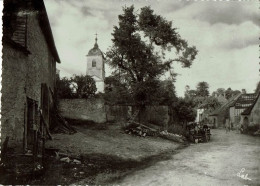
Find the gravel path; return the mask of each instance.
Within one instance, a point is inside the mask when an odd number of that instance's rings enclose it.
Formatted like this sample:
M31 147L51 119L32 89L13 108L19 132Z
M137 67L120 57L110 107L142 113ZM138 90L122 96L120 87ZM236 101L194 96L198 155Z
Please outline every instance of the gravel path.
M184 149L179 153L172 156L172 159L159 162L145 169L137 171L115 184L124 185L147 185L151 186L164 185L188 185L186 186L195 185L260 185L260 138L239 134L238 132L234 131L227 133L223 130L216 129L212 131L212 140L208 143L193 144L189 147Z

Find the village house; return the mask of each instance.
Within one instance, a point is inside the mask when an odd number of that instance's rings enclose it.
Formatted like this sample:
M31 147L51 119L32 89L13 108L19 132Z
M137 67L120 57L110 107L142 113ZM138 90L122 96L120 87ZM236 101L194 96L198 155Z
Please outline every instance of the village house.
M246 93L245 89L243 89L242 92L230 98L227 103L224 104L209 115L210 121L213 122L216 127L225 127L226 122L227 123L233 128L239 128L241 121L241 113L251 106L254 102L256 98L256 95L252 93L250 94Z
M209 114L209 119L212 124L217 128L218 127L224 127L225 125L226 119L229 118L229 108L233 103L237 101L241 94L238 94L232 97L225 103L215 110Z
M257 95L253 93L246 93L246 92L243 88L242 93L238 99L237 100L237 101L230 105L229 112L229 118L230 122L234 128L239 128L241 123L241 114L255 102Z
M240 124L246 127L251 126L259 125L260 127L260 93L259 91L257 97L251 106L246 109L241 113L241 117Z
M196 123L197 122L202 123L204 122L211 125L211 126L215 128L216 127L217 127L216 119L210 120L213 118L211 117L210 117L212 113L212 110L208 109L207 106L202 106L197 109ZM219 95L216 93L214 93L214 97L217 99L221 106L219 108L223 107L224 105L228 102L224 95L219 94Z
M17 151L22 150L23 152L32 151L35 140L42 137L39 133L43 134L43 131L51 126L51 122L50 115L53 103L53 97L55 93L55 85L56 63L60 63L60 61L55 45L49 21L43 0L4 0L3 21L3 48L2 79L1 116L1 120L2 128L1 133L2 143L9 138L8 146L12 146L17 147Z

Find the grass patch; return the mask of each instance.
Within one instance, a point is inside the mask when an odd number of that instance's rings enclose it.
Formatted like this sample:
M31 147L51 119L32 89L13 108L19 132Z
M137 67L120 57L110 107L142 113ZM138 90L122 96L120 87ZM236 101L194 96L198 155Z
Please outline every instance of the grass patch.
M94 130L107 130L108 128L109 123L97 123L91 120L87 120L73 119L65 118L65 119L70 125L75 126L82 126L82 127Z

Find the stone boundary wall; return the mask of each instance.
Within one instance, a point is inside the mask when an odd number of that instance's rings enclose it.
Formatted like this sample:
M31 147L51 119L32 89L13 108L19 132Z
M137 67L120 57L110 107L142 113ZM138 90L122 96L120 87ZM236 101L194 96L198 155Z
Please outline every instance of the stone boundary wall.
M127 122L128 120L134 112L136 108L134 106L114 105L105 105L104 99L97 98L87 99L61 99L59 103L59 109L63 117L73 119L78 119L82 120L93 121L97 123L114 122ZM151 123L159 126L164 128L168 128L168 123L170 119L168 112L168 106L147 106L145 110L141 110L139 115L136 119L136 121L144 123Z
M105 123L107 119L106 118L106 110L104 102L102 99L61 99L59 102L59 110L62 116L66 118L93 121L97 123Z

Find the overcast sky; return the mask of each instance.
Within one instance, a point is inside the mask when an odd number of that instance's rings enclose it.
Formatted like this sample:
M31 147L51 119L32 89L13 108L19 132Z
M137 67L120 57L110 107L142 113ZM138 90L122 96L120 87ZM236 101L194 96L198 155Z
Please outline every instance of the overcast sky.
M190 45L195 45L199 52L191 68L182 68L176 63L175 70L179 75L175 84L178 96L183 96L185 86L188 85L194 90L197 83L204 80L210 84L210 93L218 88L230 88L240 90L244 88L249 92L253 92L260 78L259 73L259 66L258 59L259 55L258 40L260 30L259 26L258 1L245 1L239 2L229 1L201 1L157 0L110 0L109 2L105 0L44 0L51 25L57 49L62 63L56 67L60 70L61 76L71 76L74 74L86 74L86 55L93 46L95 41L95 33L98 32L98 43L101 50L105 53L111 44L113 26L118 24L118 15L122 13L122 7L134 4L136 10L149 4L156 14L160 14L168 20L173 21L173 26L177 28L180 35L187 40ZM109 69L107 69L106 76L109 76Z

